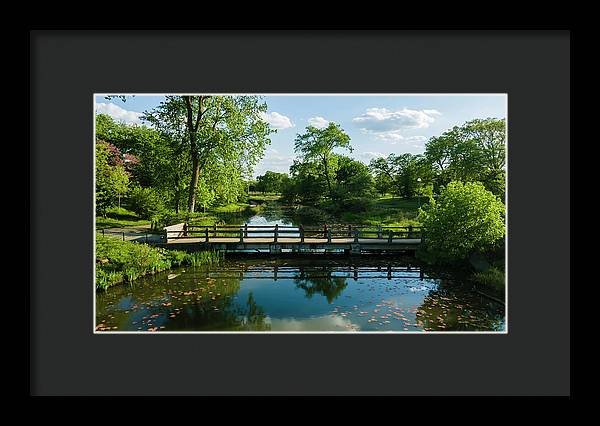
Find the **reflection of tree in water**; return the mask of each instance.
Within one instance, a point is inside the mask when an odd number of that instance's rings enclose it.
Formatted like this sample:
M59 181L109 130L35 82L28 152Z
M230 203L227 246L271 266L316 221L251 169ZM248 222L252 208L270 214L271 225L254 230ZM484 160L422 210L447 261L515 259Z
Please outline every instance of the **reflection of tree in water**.
M297 288L300 288L304 290L307 298L311 298L315 294L320 294L326 297L329 304L338 297L347 286L346 277L332 277L331 272L323 268L323 270L317 270L305 271L301 268L301 275L293 280Z
M456 282L441 280L436 290L432 290L424 299L416 314L416 322L426 330L467 331L493 331L499 328L504 318L504 307L475 293L468 287Z
M252 292L250 292L246 303L247 309L246 311L242 310L238 310L238 315L242 317L239 324L236 328L239 330L244 330L261 331L270 330L271 328L270 324L265 323L266 316L262 307L258 306L256 303Z
M194 290L180 291L173 295L183 304L176 307L182 307L180 312L169 318L168 325L168 330L189 330L208 331L231 330L267 330L270 326L264 323L265 317L264 311L255 302L251 293L246 304L247 309L241 309L235 305L234 297L240 289L241 275L235 274L228 277L221 276L217 279L206 277L206 283L199 286Z
M288 223L292 223L292 218L289 209L284 208L277 203L264 203L261 212L260 210L260 215L264 217L267 221L272 222L276 222L282 220Z

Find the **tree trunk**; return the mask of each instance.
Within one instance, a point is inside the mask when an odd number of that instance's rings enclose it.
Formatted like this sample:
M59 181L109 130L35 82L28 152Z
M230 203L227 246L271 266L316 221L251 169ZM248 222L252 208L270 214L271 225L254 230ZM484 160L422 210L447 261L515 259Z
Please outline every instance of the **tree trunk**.
M203 97L199 96L198 115L195 125L194 123L192 98L189 96L183 96L186 104L187 120L187 128L190 140L190 152L192 163L192 173L188 204L189 212L195 212L196 188L198 182L200 169L199 164L199 156L197 148L197 131L203 111Z
M196 195L196 189L199 178L199 161L198 156L196 152L192 152L192 176L190 186L190 190L188 204L189 212L194 212L195 207Z
M330 198L331 199L333 200L333 196L331 184L329 175L328 170L328 163L327 159L324 159L324 163L326 182L327 182L328 190Z

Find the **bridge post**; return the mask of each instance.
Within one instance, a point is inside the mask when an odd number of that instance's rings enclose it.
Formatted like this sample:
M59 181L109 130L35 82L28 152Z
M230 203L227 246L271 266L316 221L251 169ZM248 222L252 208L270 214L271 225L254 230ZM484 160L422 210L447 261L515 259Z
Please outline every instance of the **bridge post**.
M216 237L217 229L217 225L215 224L213 224L213 238Z
M246 237L247 239L248 235L248 224L246 224L248 223L244 224L244 237Z
M123 230L122 235L122 240L125 241L125 233Z
M274 237L274 242L277 242L278 240L278 224L275 224Z
M380 225L378 225L377 237L378 239L382 239L382 226Z
M239 242L242 243L243 243L244 232L244 228L240 227L239 234L240 239Z
M330 243L331 243L332 235L331 237L331 232L330 228L327 232L327 242Z
M183 226L183 236L187 236L187 231L188 227L187 223L184 223Z
M205 242L209 243L209 231L207 226L205 229Z
M352 225L348 225L348 236L351 237L352 237Z
M356 281L358 277L358 271L356 266L352 267L354 268L353 273L353 277L354 281Z
M414 226L410 225L408 227L408 237L409 239L412 238L413 234L413 227Z
M387 279L390 280L391 278L391 265L388 265L387 268Z
M393 233L391 229L389 230L388 231L388 243L392 243L392 237Z
M328 225L324 224L324 235L323 233L324 238L327 238L327 226Z
M305 239L304 233L304 229L303 225L300 225L299 228L300 235L300 239L301 243L304 243L304 237Z

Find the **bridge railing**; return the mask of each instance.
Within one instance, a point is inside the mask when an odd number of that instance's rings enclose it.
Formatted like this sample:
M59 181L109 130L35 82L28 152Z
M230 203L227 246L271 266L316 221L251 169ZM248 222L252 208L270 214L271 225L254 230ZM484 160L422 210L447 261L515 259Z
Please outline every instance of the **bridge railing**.
M317 239L329 242L336 240L386 240L391 241L397 239L419 239L423 237L423 227L415 226L389 226L340 224L322 225L301 225L297 226L285 225L222 225L205 226L186 224L182 224L181 228L177 225L176 230L165 228L165 236L167 240L198 238L208 242L212 239L221 238L235 238L242 242L247 238L270 240L277 242L279 238L299 238L301 243L306 239Z

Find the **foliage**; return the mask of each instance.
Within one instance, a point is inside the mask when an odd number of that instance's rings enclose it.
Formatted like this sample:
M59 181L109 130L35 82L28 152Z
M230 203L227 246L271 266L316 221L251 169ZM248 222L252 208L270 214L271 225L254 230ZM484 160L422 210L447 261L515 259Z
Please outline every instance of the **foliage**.
M127 192L129 185L129 175L126 171L122 162L116 161L120 158L120 154L115 153L119 151L111 150L111 144L101 143L96 143L96 179L95 183L96 203L96 212L105 217L107 209L117 204L120 206L121 197Z
M435 187L436 192L452 180L465 182L472 181L479 181L484 182L489 190L503 199L504 187L503 178L505 163L506 123L504 119L487 118L468 121L461 126L456 126L437 137L430 138L426 144L425 158L431 166L434 173Z
M504 223L505 209L504 204L500 201L479 182L450 182L446 188L442 190L437 200L431 200L428 206L421 208L419 218L426 230L426 254L431 260L439 262L454 261L465 259L474 252L483 252L493 248L501 240L505 233L505 227Z
M130 241L123 241L117 238L96 234L96 288L104 290L113 285L123 282L130 283L143 276L166 270L172 267L183 265L197 266L218 264L223 258L223 253L208 251L193 253L188 253L181 251L168 250Z
M317 128L313 126L307 126L304 134L298 134L295 140L295 152L301 155L304 162L316 162L318 165L319 174L323 177L327 185L328 193L330 199L334 198L332 183L331 184L332 176L331 157L335 148L347 149L351 152L350 138L341 128L339 124L330 122L328 126L322 129Z
M369 169L373 174L378 184L378 188L381 193L389 191L396 195L408 198L415 196L419 191L420 186L425 184L433 179L433 172L430 163L423 156L407 153L399 155L392 153L386 158L379 157L372 160L369 164Z
M476 283L496 289L502 290L505 286L505 276L504 272L497 268L492 266L485 271L479 272L473 274L473 279Z
M287 173L280 173L269 171L267 171L264 175L258 176L256 180L256 183L253 187L254 191L265 193L281 193L288 184L289 182L289 177Z
M266 111L267 106L256 96L167 96L165 101L151 111L145 112L144 119L151 123L156 129L179 143L182 152L186 152L190 167L188 178L189 182L188 211L193 212L195 208L199 179L211 165L216 164L230 177L238 181L250 175L254 166L262 157L266 145L270 143L268 135L274 131L263 118L262 114Z
M154 221L157 217L163 213L165 209L161 195L155 188L143 188L138 186L131 189L129 196L129 207L142 218Z

